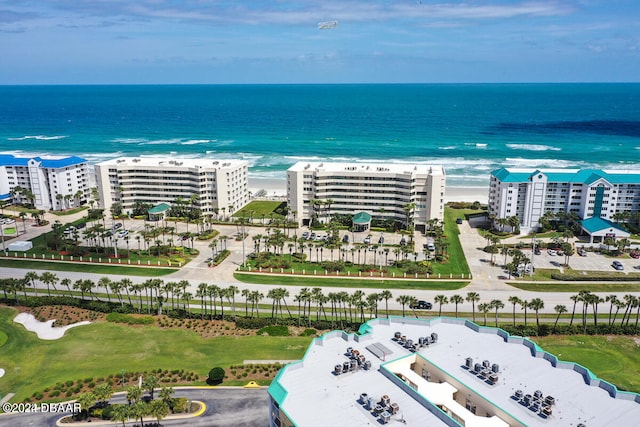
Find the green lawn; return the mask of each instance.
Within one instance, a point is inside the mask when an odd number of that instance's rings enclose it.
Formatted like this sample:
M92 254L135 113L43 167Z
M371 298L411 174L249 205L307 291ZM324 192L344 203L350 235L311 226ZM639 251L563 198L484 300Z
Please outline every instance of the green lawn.
M92 273L99 274L109 274L139 276L157 277L167 275L179 270L175 268L155 267L133 267L117 265L90 264L66 262L45 261L13 259L6 259L0 258L0 267L36 270L66 271Z
M234 364L242 364L244 359L272 359L293 360L301 358L311 341L311 337L276 337L260 336L201 338L195 332L183 330L163 330L154 326L132 327L106 322L70 329L62 339L53 341L42 341L12 320L18 312L10 308L0 306L0 328L8 337L0 353L0 366L7 371L0 384L0 393L4 395L9 392L17 393L13 401L20 401L33 393L61 381L118 374L123 368L127 371L141 371L155 369L183 369L205 375L214 366L227 367Z
M578 293L580 290L587 289L593 292L640 292L640 284L632 282L626 283L570 283L572 282L552 283L508 282L509 285L522 290L538 292L565 292Z
M463 273L467 275L471 273L469 268L459 240L459 229L456 223L457 218L476 211L461 209L453 209L445 206L444 219L444 230L445 234L448 238L449 244L448 250L449 256L449 261L445 264L433 263L434 274L459 274Z
M74 214L85 210L88 209L88 206L80 206L82 207L77 207L59 211L51 211L51 213L57 216L64 216Z
M411 289L434 290L455 290L463 288L468 285L468 281L459 281L443 282L445 281L387 279L333 278L306 276L308 277L290 276L285 276L265 274L256 274L235 272L234 277L238 280L245 283L255 283L288 286L325 287L364 288L381 289Z
M248 217L252 216L254 220L260 220L264 217L267 222L270 219L272 215L277 218L282 218L283 216L275 212L277 210L286 206L286 202L274 201L254 200L232 215L236 218Z
M640 346L633 338L622 336L557 336L537 337L533 339L546 351L555 355L562 360L575 362L589 369L600 378L615 384L618 388L630 391L640 392Z

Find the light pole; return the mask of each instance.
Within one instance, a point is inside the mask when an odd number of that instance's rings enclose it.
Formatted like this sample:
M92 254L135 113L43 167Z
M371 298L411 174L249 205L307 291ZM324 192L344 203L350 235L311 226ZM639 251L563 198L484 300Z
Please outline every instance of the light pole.
M244 218L242 218L241 221L242 227L241 231L242 235L242 249L243 265L243 269L246 269L246 265L245 248L245 233Z
M532 253L531 260L530 277L532 277L534 268L534 259L536 247L536 235L534 231L532 238Z
M5 255L7 255L7 251L5 242L4 237L4 224L0 224L0 235L2 243L2 249Z

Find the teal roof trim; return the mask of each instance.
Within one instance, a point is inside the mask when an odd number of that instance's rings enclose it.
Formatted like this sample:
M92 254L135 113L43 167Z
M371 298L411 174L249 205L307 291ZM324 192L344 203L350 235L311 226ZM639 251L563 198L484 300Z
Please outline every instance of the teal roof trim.
M640 173L608 173L604 171L596 169L585 169L574 172L548 172L537 170L530 172L512 172L505 168L501 168L490 173L502 182L526 182L530 181L530 177L535 174L540 173L546 176L548 182L559 182L580 183L589 185L600 179L604 179L611 184L635 184L640 183Z
M360 212L353 216L352 221L353 223L358 224L365 224L370 222L371 220L371 215L365 212Z
M161 203L151 208L148 212L151 214L158 214L162 213L171 208L170 204L165 203Z
M592 217L581 221L581 225L589 234L594 233L602 230L608 228L613 228L623 232L628 233L628 231L618 224L604 218L598 217Z

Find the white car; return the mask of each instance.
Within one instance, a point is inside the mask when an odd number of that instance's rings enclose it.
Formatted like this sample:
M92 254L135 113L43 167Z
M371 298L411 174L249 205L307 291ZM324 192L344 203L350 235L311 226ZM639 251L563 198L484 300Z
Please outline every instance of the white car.
M122 230L118 232L117 235L118 238L123 238L125 237L130 233L126 230Z
M11 218L7 218L5 219L4 220L4 224L11 224L15 223L15 220Z

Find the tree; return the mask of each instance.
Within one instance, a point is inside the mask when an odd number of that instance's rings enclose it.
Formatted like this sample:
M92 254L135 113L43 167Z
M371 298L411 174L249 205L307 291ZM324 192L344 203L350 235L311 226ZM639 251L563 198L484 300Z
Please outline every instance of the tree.
M515 315L516 305L521 303L520 299L516 296L511 296L508 298L508 302L513 304L513 326L517 325L516 324L516 313Z
M475 303L479 301L480 297L478 293L476 292L468 292L466 296L465 300L472 303L472 310L473 320L475 323Z
M142 385L145 390L149 393L151 401L152 400L154 399L154 391L157 386L159 382L158 378L154 375L153 374L144 378Z
M525 300L520 300L519 303L521 307L524 311L524 324L526 327L527 323L527 310L529 307L529 301Z
M136 403L140 401L142 396L142 389L136 385L131 386L127 388L126 396L127 400L131 403Z
M130 417L130 407L127 405L115 405L111 414L111 420L117 423L122 421L122 426L125 427L125 423Z
M405 314L405 307L410 301L412 297L408 295L400 295L400 296L396 298L396 300L398 303L402 305L402 315L404 318Z
M555 332L560 315L567 312L567 310L566 306L562 305L556 305L554 308L554 310L557 314L557 316L555 320L553 328L552 333L556 333Z
M436 295L434 298L434 302L438 303L439 305L439 316L441 316L443 303L444 304L446 304L450 301L448 299L445 295L439 294L441 295Z
M102 383L94 388L94 393L98 402L102 402L102 404L106 404L111 397L113 393L112 386L108 383Z
M499 309L504 308L504 304L501 300L497 299L493 299L490 304L491 308L495 310L495 326L498 327L498 313Z
M157 401L152 401L149 405L149 414L155 418L158 422L158 426L161 426L160 421L164 418L170 413L170 409L168 405L164 401L160 400L155 400Z
M211 385L215 385L219 384L224 380L225 372L223 368L219 367L213 367L209 372L207 380L207 384Z
M135 419L140 419L140 426L144 426L144 422L143 420L144 416L148 415L148 405L143 402L139 401L131 405L129 409L131 417Z
M172 387L168 387L164 386L159 392L159 398L164 402L170 407L172 406L173 402L173 397L172 397L175 392L175 391Z
M85 413L85 418L87 418L89 413L89 409L94 406L97 400L94 393L88 392L90 393L83 393L76 399L80 406L81 412Z
M388 290L384 290L379 294L380 298L385 300L385 307L387 319L389 316L388 303L389 302L387 301L393 297L391 292Z
M452 295L450 299L450 302L454 304L455 304L455 316L457 319L458 315L458 304L462 303L464 300L464 298L462 296L458 295Z
M539 334L540 327L539 318L539 311L544 308L544 303L542 299L538 298L533 298L529 303L529 308L530 308L535 311L536 319L536 323Z
M480 303L478 307L479 311L483 313L484 317L484 324L486 327L487 321L487 314L491 309L491 304L489 303Z

